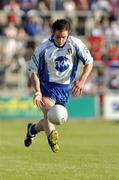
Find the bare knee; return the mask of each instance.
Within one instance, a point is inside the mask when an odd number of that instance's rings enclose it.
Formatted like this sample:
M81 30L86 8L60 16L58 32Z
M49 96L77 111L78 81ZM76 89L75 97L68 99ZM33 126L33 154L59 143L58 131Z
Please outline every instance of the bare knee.
M42 107L42 111L44 115L44 119L47 119L47 113L49 109L53 106L54 106L55 102L55 101L49 98L45 97L43 97L42 100L43 100L44 106Z

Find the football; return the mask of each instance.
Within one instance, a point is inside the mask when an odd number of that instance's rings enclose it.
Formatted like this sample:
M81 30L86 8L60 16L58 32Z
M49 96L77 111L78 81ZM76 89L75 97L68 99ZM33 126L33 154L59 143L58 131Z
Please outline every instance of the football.
M60 125L64 124L67 120L68 118L68 114L67 110L64 106L57 104L53 106L48 112L48 117L49 121L56 125Z

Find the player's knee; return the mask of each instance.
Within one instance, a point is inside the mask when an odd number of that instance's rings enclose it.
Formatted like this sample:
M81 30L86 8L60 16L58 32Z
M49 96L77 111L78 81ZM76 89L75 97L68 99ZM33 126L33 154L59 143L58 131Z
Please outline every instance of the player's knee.
M42 98L44 104L43 111L46 112L53 106L54 106L55 102L55 101L49 98L45 97Z

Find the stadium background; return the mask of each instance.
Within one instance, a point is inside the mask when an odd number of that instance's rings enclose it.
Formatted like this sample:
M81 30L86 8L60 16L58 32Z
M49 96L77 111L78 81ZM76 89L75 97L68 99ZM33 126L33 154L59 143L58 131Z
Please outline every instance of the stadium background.
M119 128L118 123L113 123L104 120L119 120L119 0L8 0L1 0L0 3L0 121L0 180L33 180L70 180L74 179L89 180L119 180L119 144L118 140L119 132ZM53 156L47 146L44 135L40 134L41 138L36 139L33 148L27 151L23 146L23 141L26 129L26 124L30 121L36 122L42 115L41 111L35 108L32 101L33 92L26 68L31 55L38 43L50 36L50 26L52 22L58 18L65 18L70 19L72 30L71 34L80 38L86 43L94 58L94 69L85 86L83 96L76 99L71 98L68 107L70 121L65 125L61 127L57 127L60 134L62 149L58 156ZM82 68L80 63L78 77ZM47 167L47 174L45 173Z
M69 19L71 24L72 29L71 34L81 38L86 43L94 58L94 69L92 74L85 86L83 100L79 100L71 99L69 106L69 117L78 117L95 118L99 116L105 117L109 117L107 107L108 105L113 114L116 113L116 119L119 118L119 102L118 98L119 80L119 6L119 2L111 0L110 1L102 0L98 1L94 0L59 0L33 0L26 1L14 0L2 0L0 4L1 9L0 14L0 86L0 106L1 118L10 116L10 113L18 118L18 113L20 118L27 113L33 111L34 117L36 117L32 103L32 101L28 101L28 97L32 99L33 92L32 91L31 85L26 68L31 55L37 44L48 37L49 37L51 29L51 24L55 19L64 17ZM81 63L79 67L79 72L77 76L80 75ZM76 111L72 106L79 107ZM88 109L84 114L82 109ZM114 95L116 92L116 96L113 100ZM9 113L4 114L5 110ZM109 115L113 118L112 114Z

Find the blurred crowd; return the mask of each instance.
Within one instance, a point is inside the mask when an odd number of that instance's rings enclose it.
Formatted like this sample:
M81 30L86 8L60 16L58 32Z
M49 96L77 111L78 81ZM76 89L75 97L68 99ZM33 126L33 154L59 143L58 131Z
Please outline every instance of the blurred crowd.
M119 89L119 77L118 73L110 73L114 70L114 72L118 72L119 56L119 0L1 0L0 3L0 69L0 87L3 85L6 77L6 71L8 72L19 73L21 69L25 71L24 68L31 55L37 44L49 36L51 32L51 24L55 19L64 17L70 20L72 29L71 33L76 36L81 38L87 45L90 50L95 62L95 69L93 75L89 80L86 85L85 90L85 94L91 94L97 92L99 89L100 93L104 89L107 84L110 89ZM110 75L109 81L105 80L105 73L104 68ZM28 87L30 84L28 80ZM118 71L115 71L116 67ZM100 88L97 88L99 84ZM115 68L113 66L114 63Z

